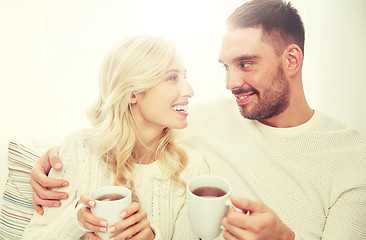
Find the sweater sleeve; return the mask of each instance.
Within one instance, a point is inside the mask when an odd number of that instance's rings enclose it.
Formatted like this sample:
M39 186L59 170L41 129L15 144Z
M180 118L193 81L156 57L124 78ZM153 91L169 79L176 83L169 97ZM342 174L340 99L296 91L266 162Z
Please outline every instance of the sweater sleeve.
M323 240L346 239L366 239L366 162L366 149L364 149L358 162L353 167L353 171L347 172L349 180L345 183L347 187L341 192L334 203L330 206L322 237Z
M63 169L58 172L51 169L49 176L55 178L68 180L70 184L66 187L57 189L57 191L63 191L69 193L69 198L65 200L61 200L61 207L44 207L44 215L35 214L26 229L23 236L22 240L34 240L69 239L78 239L86 233L78 228L75 220L74 219L74 211L77 200L76 195L76 188L79 176L78 172L77 155L76 156L77 151L76 136L70 136L65 141L60 150L60 157L63 163Z
M188 215L186 202L186 198L184 198L184 203L183 203L179 212L175 223L174 232L172 239L175 240L185 239L189 240L198 239L192 231L189 220ZM209 168L207 163L203 155L196 152L188 151L188 157L190 162L183 177L186 182L195 177L202 175L209 175Z

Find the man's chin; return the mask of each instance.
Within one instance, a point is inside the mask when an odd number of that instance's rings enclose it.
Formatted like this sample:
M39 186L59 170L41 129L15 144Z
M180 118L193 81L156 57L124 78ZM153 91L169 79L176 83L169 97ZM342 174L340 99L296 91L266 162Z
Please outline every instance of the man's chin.
M249 110L246 106L239 106L240 112L243 117L250 120L261 120L266 118L266 116L264 116L257 111L255 111L252 109Z
M250 113L245 107L241 106L239 106L239 109L241 114L244 118L252 120L256 120L255 117L256 116L252 116L254 115Z

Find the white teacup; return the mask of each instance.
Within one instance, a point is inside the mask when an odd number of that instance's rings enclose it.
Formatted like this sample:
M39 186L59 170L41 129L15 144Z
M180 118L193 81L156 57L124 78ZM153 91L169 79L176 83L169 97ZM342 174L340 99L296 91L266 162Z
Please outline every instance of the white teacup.
M225 179L217 176L206 175L204 176L200 176L193 179L187 184L187 201L188 215L193 232L200 238L204 240L212 240L219 236L222 230L221 227L221 221L226 215L230 205L231 184Z
M128 188L120 186L104 186L93 191L88 195L94 199L96 203L94 207L90 208L93 215L102 218L106 220L108 224L108 227L122 220L120 215L123 209L130 205L132 201L131 192ZM111 233L107 232L103 233L96 233L101 239L105 240L118 233ZM89 206L83 204L79 204L76 209L76 214L81 208ZM91 232L91 231L80 226L80 223L79 225L84 231Z

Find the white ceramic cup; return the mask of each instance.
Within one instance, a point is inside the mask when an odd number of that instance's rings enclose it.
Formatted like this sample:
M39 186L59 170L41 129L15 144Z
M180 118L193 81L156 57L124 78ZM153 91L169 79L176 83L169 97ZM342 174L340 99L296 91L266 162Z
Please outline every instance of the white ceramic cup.
M109 227L118 222L122 220L120 215L123 209L130 205L132 201L131 192L128 188L120 186L104 186L93 191L88 195L94 199L96 203L94 207L90 208L91 211L93 215L104 219L107 221ZM111 201L105 200L97 200L102 197L111 194L115 194L120 195L125 197L120 199ZM119 232L111 233L107 232L103 233L96 233L101 239L105 240L118 233ZM83 204L79 204L76 209L76 214L81 208L85 207L89 207ZM80 226L79 223L79 227L85 231L90 232L91 231Z
M191 227L196 236L204 240L212 240L219 236L222 230L221 225L221 221L226 215L231 204L230 200L231 188L231 184L225 179L217 176L209 175L201 176L192 179L187 185L187 201L188 215ZM213 187L218 188L224 191L224 195L217 197L198 196L192 192L202 187Z

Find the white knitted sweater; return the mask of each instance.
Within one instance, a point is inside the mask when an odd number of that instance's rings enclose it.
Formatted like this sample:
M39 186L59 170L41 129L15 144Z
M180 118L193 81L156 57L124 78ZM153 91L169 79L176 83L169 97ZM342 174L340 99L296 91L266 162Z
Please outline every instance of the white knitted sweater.
M45 207L45 214L42 216L36 213L26 229L22 239L26 240L77 239L88 239L83 231L78 228L74 214L75 205L81 195L101 186L108 185L113 185L113 177L112 173L106 174L105 167L99 163L94 147L87 144L84 139L84 133L81 131L67 137L64 143L61 147L60 154L64 166L62 172L50 171L50 177L66 179L70 182L69 186L58 191L67 191L70 197L66 200L62 200L62 205L58 208L49 208ZM156 234L156 239L196 239L190 228L184 203L185 199L184 188L175 182L170 180L161 181L160 179L166 177L162 172L156 162L146 165L136 164L133 174L136 191L138 196L143 210L147 212L151 224ZM189 163L187 168L182 172L181 176L186 182L193 177L203 174L208 174L208 169L207 164L203 158L199 153L189 150L188 155Z
M239 196L262 201L276 212L285 224L289 226L296 234L296 239L306 239L341 240L350 239L357 240L366 239L366 140L355 130L348 128L338 121L319 111L315 111L314 116L305 124L291 128L273 128L254 121L243 118L240 113L235 101L226 97L203 103L191 112L188 131L181 132L188 145L204 154L210 168L211 173L227 178L233 184L233 193Z

